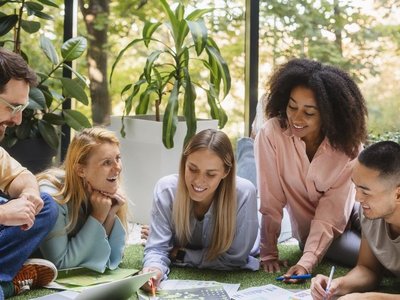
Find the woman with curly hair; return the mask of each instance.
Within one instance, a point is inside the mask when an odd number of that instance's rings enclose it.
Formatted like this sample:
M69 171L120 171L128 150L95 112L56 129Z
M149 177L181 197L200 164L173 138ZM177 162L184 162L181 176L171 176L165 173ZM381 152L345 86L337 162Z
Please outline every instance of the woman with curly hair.
M347 73L335 67L306 59L293 59L277 69L270 79L265 113L268 119L256 137L255 146L258 185L261 205L260 210L262 216L260 253L262 266L266 272L279 272L282 265L287 266L287 261L280 261L276 242L280 231L283 207L287 207L291 222L293 235L298 241L303 254L298 262L285 273L285 282L297 282L288 276L311 273L324 256L342 264L354 266L357 259L360 240L359 232L349 227L355 201L355 189L351 179L352 167L366 137L366 122L367 110L364 98L356 84Z

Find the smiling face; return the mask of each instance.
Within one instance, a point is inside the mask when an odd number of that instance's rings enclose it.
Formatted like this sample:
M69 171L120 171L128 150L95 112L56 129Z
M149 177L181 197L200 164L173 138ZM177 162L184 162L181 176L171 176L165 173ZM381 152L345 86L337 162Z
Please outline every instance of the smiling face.
M227 175L224 164L220 157L213 151L207 149L203 149L194 152L188 155L185 166L185 183L189 193L190 198L194 201L205 206L209 206L213 199L215 192L223 178Z
M311 89L302 86L298 86L293 88L290 94L290 98L286 110L289 125L293 134L307 143L314 144L321 140L321 119L314 93Z
M352 175L352 179L356 187L356 200L359 201L363 209L363 213L366 218L371 219L384 218L389 223L394 223L398 213L396 211L400 203L400 187L393 186L392 183L379 176L381 172L367 167L357 161L353 169Z
M118 145L110 143L104 143L94 147L85 165L79 165L78 170L78 175L86 180L90 184L93 189L113 194L118 190L119 184L119 178L122 168L120 150Z
M5 86L4 91L0 95L3 100L14 106L18 105L22 105L26 104L29 99L29 84L23 80L10 79L10 80ZM22 111L21 111L12 116L12 109L4 103L0 102L0 140L4 139L4 135L7 127L11 127L20 124L22 120Z

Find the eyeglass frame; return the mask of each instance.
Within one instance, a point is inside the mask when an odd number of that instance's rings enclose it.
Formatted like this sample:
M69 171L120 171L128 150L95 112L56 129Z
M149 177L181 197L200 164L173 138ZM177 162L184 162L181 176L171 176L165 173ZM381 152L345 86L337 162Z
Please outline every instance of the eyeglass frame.
M6 105L6 106L12 110L11 113L12 116L14 116L20 112L21 112L26 109L29 104L29 99L25 104L13 105L8 102L8 101L1 97L0 98L0 103L2 103Z

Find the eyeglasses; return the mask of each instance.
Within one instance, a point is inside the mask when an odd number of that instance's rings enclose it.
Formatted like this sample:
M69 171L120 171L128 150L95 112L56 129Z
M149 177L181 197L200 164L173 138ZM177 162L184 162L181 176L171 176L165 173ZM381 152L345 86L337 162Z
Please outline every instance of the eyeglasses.
M25 104L13 105L9 103L9 102L4 99L0 97L0 102L4 104L9 108L11 109L11 115L14 116L18 113L23 111L29 104L29 102L28 100Z

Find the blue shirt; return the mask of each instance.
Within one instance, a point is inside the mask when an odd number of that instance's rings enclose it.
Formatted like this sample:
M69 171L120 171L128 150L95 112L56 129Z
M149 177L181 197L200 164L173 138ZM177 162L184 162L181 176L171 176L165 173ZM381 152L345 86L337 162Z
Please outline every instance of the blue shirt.
M108 238L106 232L102 224L90 215L86 218L80 218L72 233L67 234L65 229L70 221L68 211L69 209L67 204L59 205L59 213L58 218L54 227L47 237L42 242L40 249L45 259L52 261L58 269L78 267L84 267L99 272L103 273L106 268L112 269L116 269L122 260L126 233L121 221L116 216L112 230ZM46 180L40 182L40 191L49 193L51 195L55 195L58 191L54 185Z

